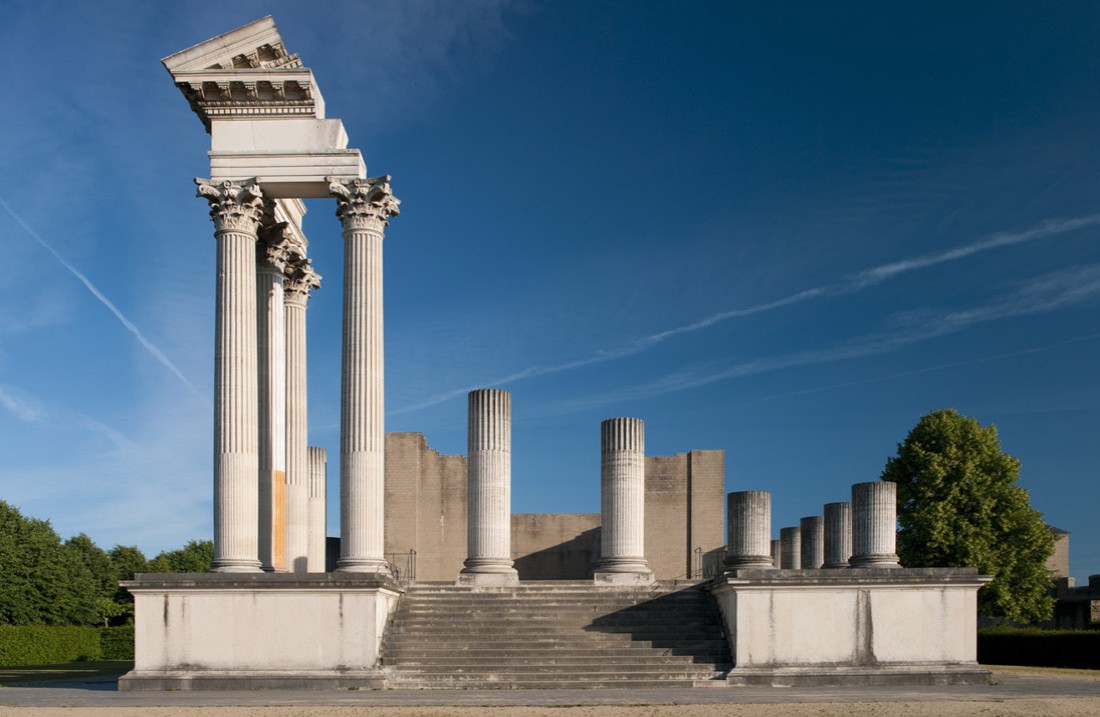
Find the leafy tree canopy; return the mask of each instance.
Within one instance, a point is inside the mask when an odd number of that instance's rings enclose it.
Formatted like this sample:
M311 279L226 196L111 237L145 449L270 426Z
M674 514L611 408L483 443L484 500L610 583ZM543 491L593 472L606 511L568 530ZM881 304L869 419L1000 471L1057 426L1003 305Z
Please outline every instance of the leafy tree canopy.
M190 540L182 549L162 552L149 563L149 572L156 572L163 573L172 572L189 573L206 572L211 569L214 551L212 540Z
M983 427L975 419L961 416L953 409L943 409L924 416L898 447L897 455L888 460L881 479L898 484L898 555L906 567L976 567L984 574L993 575L993 580L979 591L979 613L1022 622L1033 622L1049 618L1053 605L1045 563L1053 550L1053 537L1039 512L1030 507L1028 492L1017 484L1020 461L1002 452L994 425Z

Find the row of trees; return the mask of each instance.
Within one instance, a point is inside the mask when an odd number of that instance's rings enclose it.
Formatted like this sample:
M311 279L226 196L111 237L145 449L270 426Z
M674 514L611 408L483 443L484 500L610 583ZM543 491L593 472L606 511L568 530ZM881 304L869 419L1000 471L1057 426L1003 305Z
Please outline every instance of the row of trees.
M23 625L107 625L124 623L132 614L133 597L118 585L119 580L127 580L141 572L204 572L209 570L213 554L212 541L190 541L182 549L162 552L150 561L137 547L117 545L106 551L97 546L87 535L79 534L63 542L48 521L23 516L14 506L0 500L0 624Z

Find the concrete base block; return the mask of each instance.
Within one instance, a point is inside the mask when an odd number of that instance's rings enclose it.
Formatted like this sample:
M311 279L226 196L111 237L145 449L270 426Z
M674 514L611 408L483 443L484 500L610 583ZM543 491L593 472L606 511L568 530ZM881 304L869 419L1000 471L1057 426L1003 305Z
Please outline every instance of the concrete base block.
M593 580L596 585L646 586L652 585L656 582L651 571L639 572L620 572L596 571L593 576Z
M120 677L118 684L119 691L186 691L281 690L371 690L385 688L386 682L383 673L378 670L352 671L311 671L289 672L237 671L140 671L134 670Z
M455 584L459 586L486 587L506 587L518 585L519 581L518 573L514 570L510 572L476 573L472 573L463 572L459 574Z
M990 684L991 672L975 663L967 665L933 665L916 663L911 665L898 665L867 667L827 666L732 668L724 681L731 686L809 687L828 686L909 686L932 685L969 685Z

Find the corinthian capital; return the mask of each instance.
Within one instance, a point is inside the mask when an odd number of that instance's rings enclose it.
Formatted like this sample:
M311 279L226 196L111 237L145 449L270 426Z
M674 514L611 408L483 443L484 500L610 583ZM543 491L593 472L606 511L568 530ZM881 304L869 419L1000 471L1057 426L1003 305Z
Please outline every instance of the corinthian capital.
M285 273L294 253L295 245L286 222L274 222L263 226L259 230L259 241L257 245L257 259L258 265L279 273Z
M329 192L336 197L338 205L336 213L345 229L371 229L381 232L388 224L389 218L398 215L400 202L393 194L389 184L391 179L389 175L366 179L355 179L348 181L329 178Z
M299 254L291 254L291 260L286 269L286 280L284 289L287 300L296 300L303 301L309 298L311 290L320 288L321 276L313 270L310 260Z
M229 231L240 232L256 235L263 215L263 199L261 191L254 179L236 183L227 180L219 182L196 178L197 196L208 199L211 207L210 215L215 225L217 231Z

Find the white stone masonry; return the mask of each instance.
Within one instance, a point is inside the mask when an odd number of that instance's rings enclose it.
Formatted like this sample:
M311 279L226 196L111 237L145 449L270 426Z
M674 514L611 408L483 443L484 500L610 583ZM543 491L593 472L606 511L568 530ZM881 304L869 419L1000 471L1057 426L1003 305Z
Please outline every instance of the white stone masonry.
M399 201L393 196L387 176L368 180L332 181L330 190L338 202L337 215L343 226L344 250L343 321L341 391L341 555L337 567L339 571L381 573L389 571L384 555L384 384L382 250L384 230L391 218L399 213Z
M217 245L217 269L215 315L214 464L214 552L212 572L251 572L260 570L257 537L258 481L258 438L256 273L255 269L257 236L263 208L262 193L254 182L230 183L196 179L198 195L209 200Z
M740 491L730 493L727 497L728 548L725 563L726 569L745 568L767 568L774 567L771 552L771 520L770 491Z
M644 421L638 418L611 418L601 422L601 556L597 564L594 576L597 582L620 584L652 583L653 575L647 564L644 545L645 481Z
M499 389L480 389L468 393L468 412L467 558L459 577L459 584L504 585L518 583L518 577L511 555L511 508L510 503L511 463L511 394Z

